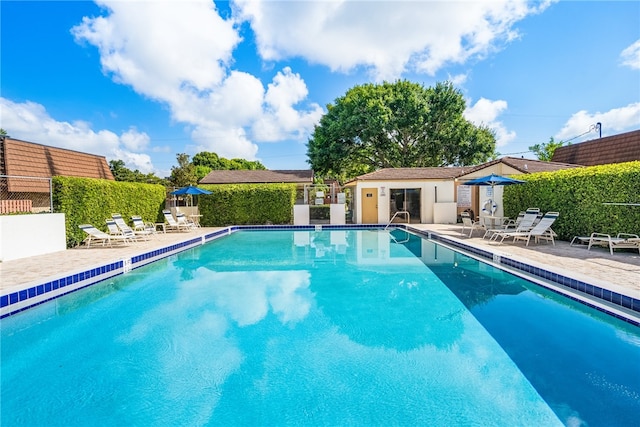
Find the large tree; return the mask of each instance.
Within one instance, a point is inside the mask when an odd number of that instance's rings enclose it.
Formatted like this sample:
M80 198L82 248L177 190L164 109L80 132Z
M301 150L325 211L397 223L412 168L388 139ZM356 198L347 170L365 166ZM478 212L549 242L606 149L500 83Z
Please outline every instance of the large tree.
M493 132L484 126L476 126L464 118L465 102L463 96L450 82L439 83L433 88L426 88L419 84L406 81L398 81L394 83L368 84L354 87L327 107L327 112L321 119L307 145L308 162L317 174L345 179L382 168L403 167L434 167L454 165L458 166L478 164L495 156L495 138Z
M539 160L544 161L550 162L553 156L556 149L563 146L565 142L561 141L556 142L552 136L548 143L536 144L527 148L531 151L536 155Z
M138 182L167 185L166 179L161 178L152 173L145 174L136 169L137 170L131 170L126 167L124 161L120 160L110 160L109 165L110 169L116 181Z
M184 153L180 153L176 155L178 166L171 167L171 175L169 178L169 182L176 187L182 187L190 185L196 185L198 181L195 171L195 167L189 159L189 155Z
M229 159L218 156L216 152L204 152L195 153L191 163L195 166L195 171L198 181L208 174L211 170L266 170L266 167L258 161L251 161L239 158Z

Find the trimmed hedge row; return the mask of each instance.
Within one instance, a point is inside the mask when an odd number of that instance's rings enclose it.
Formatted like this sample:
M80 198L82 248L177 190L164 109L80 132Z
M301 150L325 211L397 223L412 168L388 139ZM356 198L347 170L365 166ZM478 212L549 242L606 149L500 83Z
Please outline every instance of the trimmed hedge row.
M562 170L554 172L536 173L517 176L527 183L522 185L508 186L504 189L503 201L505 209L505 216L516 217L519 212L529 207L539 207L541 212L558 211L560 215L553 228L561 240L571 240L575 235L588 236L593 232L607 233L613 235L620 233L640 234L640 207L636 206L604 205L605 202L624 203L640 203L640 161L624 163Z
M217 226L269 224L291 224L293 220L293 208L296 198L296 184L220 184L218 185L203 185L199 186L214 192L210 195L198 196L198 207L202 216L200 221L201 225L210 227Z
M65 212L66 224L67 247L72 247L81 243L85 238L87 234L78 228L79 224L89 223L102 230L106 230L105 219L110 218L112 213L120 213L129 224L131 215L139 215L146 221L156 221L160 219L166 196L166 189L163 185L111 181L99 179L53 176L53 198L54 212Z

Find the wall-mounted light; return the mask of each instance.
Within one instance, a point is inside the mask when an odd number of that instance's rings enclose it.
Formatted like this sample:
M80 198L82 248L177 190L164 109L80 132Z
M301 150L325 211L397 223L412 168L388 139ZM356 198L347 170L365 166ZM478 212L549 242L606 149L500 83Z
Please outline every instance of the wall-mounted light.
M379 195L384 196L385 196L385 187L383 186L379 188L381 188L381 194Z

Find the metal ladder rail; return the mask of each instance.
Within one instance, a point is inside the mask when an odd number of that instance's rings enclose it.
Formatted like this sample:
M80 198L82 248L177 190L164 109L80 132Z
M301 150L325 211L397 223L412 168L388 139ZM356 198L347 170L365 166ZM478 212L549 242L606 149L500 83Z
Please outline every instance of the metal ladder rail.
M407 223L410 224L410 215L408 211L397 211L392 217L388 224L385 226L384 230L388 230L387 229L391 224L396 217L400 214L405 214L407 219Z

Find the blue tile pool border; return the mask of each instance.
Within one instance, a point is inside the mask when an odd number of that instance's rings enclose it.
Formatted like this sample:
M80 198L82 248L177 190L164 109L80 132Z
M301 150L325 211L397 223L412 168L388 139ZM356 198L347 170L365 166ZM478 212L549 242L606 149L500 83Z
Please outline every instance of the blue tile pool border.
M422 230L400 225L396 228L402 228L432 240L441 242L492 263L496 266L510 272L516 271L526 274L525 279L529 276L564 287L569 288L574 292L586 295L640 314L640 300L617 292L611 291L595 285L584 282L544 268L516 260L508 256L495 254L491 252L439 234L432 231ZM544 282L536 282L536 284L564 296L636 326L640 326L640 322L597 305L588 302L569 293L553 287L545 286Z
M380 224L366 224L338 225L324 224L322 225L280 225L232 226L161 248L86 270L71 273L19 290L0 295L0 318L10 316L68 293L95 284L137 268L238 231L267 230L284 230L303 231L336 230L377 229L383 228ZM434 241L442 243L492 263L497 267L509 271L515 271L568 288L577 293L586 295L640 314L640 300L581 281L555 272L482 249L431 231L418 229L402 224L394 224L394 228L400 228ZM640 326L639 322L576 297L570 293L546 286L542 283L535 283L546 288L632 324Z

